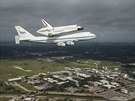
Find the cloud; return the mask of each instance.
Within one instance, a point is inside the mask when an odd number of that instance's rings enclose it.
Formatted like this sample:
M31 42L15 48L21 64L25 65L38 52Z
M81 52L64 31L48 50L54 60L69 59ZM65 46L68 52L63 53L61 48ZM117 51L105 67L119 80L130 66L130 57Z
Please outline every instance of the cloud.
M97 38L91 41L100 42L135 42L135 28L134 30L135 22L135 18L134 13L135 5L134 0L56 0L24 0L1 0L0 17L1 22L0 27L0 32L1 42L6 41L6 42L10 41L14 41L14 37L17 33L14 28L15 25L19 25L23 27L30 32L35 35L39 35L37 34L36 33L36 29L37 30L43 26L40 20L42 18L44 18L48 20L52 25L56 26L74 24L78 24L84 26L85 30L83 31L90 31L96 34Z

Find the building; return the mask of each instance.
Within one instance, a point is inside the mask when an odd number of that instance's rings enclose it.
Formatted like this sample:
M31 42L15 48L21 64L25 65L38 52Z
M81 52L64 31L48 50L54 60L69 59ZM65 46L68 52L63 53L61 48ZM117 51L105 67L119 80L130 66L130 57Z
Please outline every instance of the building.
M94 82L94 87L101 86L103 84L100 82L96 82L98 81Z
M105 80L98 80L103 84L109 84L109 81Z
M105 84L102 86L108 89L115 88L116 86L108 84Z
M22 77L20 77L16 78L8 79L8 82L20 82L22 79Z
M44 81L48 81L50 83L57 83L59 81L55 80L51 79L53 78L44 78Z
M120 86L119 83L113 82L110 83L115 86Z
M122 90L121 88L121 92L125 94L129 93L128 92L128 90L127 90L123 88Z
M92 76L88 75L87 75L83 73L77 73L77 76L84 78L88 78Z

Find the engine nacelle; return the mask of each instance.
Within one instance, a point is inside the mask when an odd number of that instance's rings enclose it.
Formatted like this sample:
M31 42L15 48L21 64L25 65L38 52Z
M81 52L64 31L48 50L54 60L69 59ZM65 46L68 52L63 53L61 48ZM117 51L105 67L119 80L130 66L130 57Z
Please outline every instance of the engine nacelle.
M72 41L67 41L66 44L69 45L74 45L74 42Z
M66 44L62 42L57 43L57 46L64 46L62 47L66 46Z

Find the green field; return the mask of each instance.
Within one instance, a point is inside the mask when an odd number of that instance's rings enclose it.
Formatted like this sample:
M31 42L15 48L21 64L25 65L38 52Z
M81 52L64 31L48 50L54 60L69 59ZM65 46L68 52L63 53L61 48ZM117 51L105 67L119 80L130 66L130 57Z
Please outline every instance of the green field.
M0 98L0 101L8 101L13 98L7 98L3 97L5 98Z
M7 81L8 79L13 78L19 76L29 76L43 72L45 73L49 72L53 72L62 70L66 67L75 68L93 68L107 66L109 69L120 68L120 63L112 61L100 60L91 60L93 59L85 60L73 60L75 59L67 60L63 60L47 61L43 61L36 59L14 59L10 60L0 60L0 79L1 85L3 81ZM22 89L18 87L10 88L5 87L7 86L0 86L0 92L7 94L11 94L9 93L14 92L14 94L22 94L27 93ZM34 91L36 90L33 86L29 85L28 84L24 82L20 82L20 84L24 86L25 88L29 88L29 89ZM0 101L6 101L9 99L7 98L0 98ZM23 70L13 67L16 66L22 68ZM45 99L41 99L38 101L45 101ZM130 100L128 101L134 101L134 99ZM32 70L28 72L27 70ZM98 65L98 66L96 65L97 63Z
M80 60L78 63L76 60L64 60L48 61L40 61L37 59L14 59L12 60L0 60L0 79L3 81L8 80L6 79L13 78L19 76L28 76L36 74L43 72L52 72L59 71L64 69L64 67L77 68L87 68L85 67L89 68L93 67L94 68L96 67L95 63L98 63L100 68L101 65L102 66L110 66L110 68L112 68L111 66L118 66L119 64L115 62L111 61L107 61L103 60L99 62L100 61L94 60L87 60L87 63L84 62L84 60ZM27 72L13 67L16 66L17 66L22 68L26 70L31 70L31 72Z

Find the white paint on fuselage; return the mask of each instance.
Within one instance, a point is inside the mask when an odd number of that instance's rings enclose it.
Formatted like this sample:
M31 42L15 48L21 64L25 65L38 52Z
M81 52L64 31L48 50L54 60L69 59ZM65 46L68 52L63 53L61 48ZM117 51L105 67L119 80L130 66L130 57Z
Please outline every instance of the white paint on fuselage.
M54 26L52 30L48 30L47 27L39 29L37 32L38 33L48 36L49 34L56 35L61 33L62 34L68 32L77 31L79 27L80 29L81 27L82 26L74 25L68 25L70 26L65 26L55 27Z
M92 33L88 32L81 32L79 33L75 33L73 34L60 36L48 37L41 36L30 39L29 41L37 42L48 43L55 43L62 42L73 41L86 40L91 39L96 37L96 35Z

